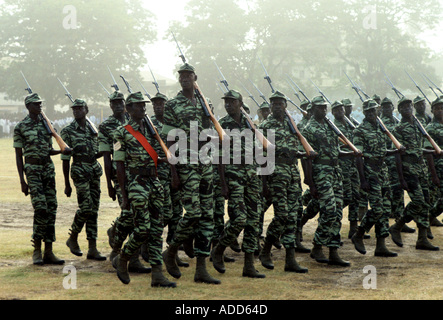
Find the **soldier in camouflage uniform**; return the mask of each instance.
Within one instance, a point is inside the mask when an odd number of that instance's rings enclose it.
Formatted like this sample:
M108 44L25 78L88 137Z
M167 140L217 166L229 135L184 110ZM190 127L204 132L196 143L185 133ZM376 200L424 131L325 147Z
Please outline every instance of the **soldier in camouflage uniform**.
M286 251L285 266L285 271L291 272L304 273L308 272L308 269L300 267L295 259L295 239L297 215L300 212L302 191L300 175L297 160L299 144L297 135L291 132L285 110L287 107L287 99L283 93L277 91L270 98L272 114L260 126L266 136L271 129L275 134L275 167L273 172L268 176L263 176L263 185L265 196L269 192L269 197L271 198L274 209L274 217L268 227L263 248L259 256L260 261L265 268L273 269L274 265L271 256L271 247L279 238Z
M258 121L258 125L259 125L265 121L271 113L269 104L267 102L263 102L259 107L259 108L257 112L259 118Z
M180 84L182 89L177 96L167 102L165 107L163 132L177 138L181 132L186 134L187 149L179 151L186 154L186 159L180 159L179 163L175 166L181 183L182 202L185 212L177 227L175 234L167 249L163 254L166 267L169 273L176 278L180 277L181 273L176 261L177 250L182 243L189 239L195 238L195 245L194 250L197 261L194 281L215 284L222 283L208 274L205 261L210 254L210 246L214 227L213 214L213 168L211 163L204 163L198 160L198 150L194 150L190 145L200 144L198 137L203 130L211 128L210 119L205 115L202 105L195 95L195 82L197 78L194 67L185 63L178 71ZM191 130L199 135L195 137L191 136ZM173 141L168 138L168 145L172 145Z
M426 113L426 99L420 96L418 96L413 100L413 104L415 111L415 115L417 119L421 122L424 127L428 125L432 120L431 116Z
M98 136L99 146L99 153L103 154L106 178L108 191L108 195L114 200L117 198L121 210L119 217L117 217L112 226L108 231L109 243L112 249L111 253L109 258L111 262L120 252L122 246L128 235L133 231L134 225L134 217L131 210L121 209L122 199L121 187L118 183L116 172L116 163L112 160L113 152L113 143L114 145L113 135L117 128L123 125L129 119L129 115L126 112L124 95L116 90L110 95L109 99L110 107L113 113L104 122L100 124ZM128 268L130 272L147 273L152 269L143 266L139 259L139 253L137 252L130 259Z
M226 248L235 242L240 232L244 231L242 246L242 250L245 254L243 276L253 278L264 278L264 274L259 274L254 266L254 255L257 245L257 238L260 209L259 192L259 178L257 174L257 164L253 161L248 161L247 157L251 158L254 150L254 136L248 126L247 120L241 111L243 100L241 94L234 90L229 90L224 96L226 110L228 114L219 120L221 127L227 131L230 136L230 148L221 150L220 158L224 159L224 155L229 156L229 163L223 163L219 164L220 171L221 193L228 201L228 210L229 220L224 228L212 253L212 259L214 267L218 272L222 273L226 271L224 264L224 252ZM244 139L241 135L246 132Z
M371 209L367 211L363 218L359 227L351 238L357 251L365 255L366 251L363 240L365 232L369 232L375 224L376 242L375 256L392 257L397 256L397 253L389 251L385 244L385 238L389 236L389 224L390 206L384 206L384 199L389 197L389 179L387 175L387 167L384 162L384 158L398 152L398 150L387 150L386 134L382 130L377 120L378 109L379 105L373 100L366 100L363 104L363 110L365 117L363 121L354 131L353 143L355 147L362 151L364 155L364 160L358 157L356 160L362 188L367 192L368 199ZM400 180L404 183L402 175Z
M50 156L60 154L61 151L54 150L52 146L52 134L46 129L41 116L42 102L43 101L37 93L32 93L25 98L25 104L29 114L14 127L13 144L16 155L16 162L21 184L21 190L26 196L30 194L32 206L34 210L33 229L32 239L34 247L33 258L33 264L39 265L48 264L63 264L64 260L59 259L53 254L52 246L55 241L55 224L57 209L57 204L55 178L55 168ZM42 240L45 244L44 255L42 256L41 248Z
M339 155L348 155L340 151L338 137L325 120L326 115L327 103L324 97L320 96L312 99L313 116L308 123L302 133L318 155L313 161L313 176L315 187L311 190L312 196L318 200L320 208L320 215L317 229L315 233L313 242L314 246L311 252L311 257L320 263L327 263L331 265L350 266L350 262L342 260L338 254L338 250L341 241L340 236L342 213L343 215L343 178L341 170L338 164ZM324 257L322 247L326 245L329 249L329 258Z
M443 98L438 98L432 102L431 107L432 112L434 116L433 120L426 128L426 130L436 143L436 145L443 146ZM443 182L443 159L439 157L435 159L435 165L440 184L439 189L439 196L440 196L431 209L429 213L430 217L430 222L431 226L441 226L441 222L438 221L437 218L443 210L443 201L441 197L442 193ZM429 141L427 139L425 142L425 147L431 149L433 148Z
M65 193L67 197L71 196L72 190L69 179L70 175L76 188L77 200L79 207L75 214L73 222L71 226L71 232L66 244L74 255L81 256L82 253L78 244L78 235L82 230L84 225L86 225L86 234L89 246L87 258L101 261L107 258L101 255L96 246L97 234L98 228L97 223L100 200L100 178L103 172L101 166L97 160L99 156L98 151L98 138L96 133L86 117L88 111L88 107L85 101L77 98L73 103L71 107L75 119L67 126L61 130L61 137L73 150L72 155L73 161L72 168L70 165L71 155L61 155L65 185Z
M431 244L427 238L427 230L429 227L429 211L430 207L429 200L429 190L427 176L423 165L424 163L423 154L431 155L434 150L429 150L423 149L424 140L423 135L413 117L413 111L412 100L404 97L398 101L398 109L402 117L401 122L394 129L392 133L397 139L406 149L405 153L402 157L402 166L403 174L407 184L408 189L407 191L411 200L406 206L400 219L393 225L389 228L393 241L402 248L403 244L400 232L404 224L414 220L419 230L416 245L416 249L423 250L439 250L439 248ZM431 171L435 168L431 168Z
M114 135L114 160L117 164L117 176L120 185L128 186L122 189L122 208L127 210L131 207L134 217L134 228L120 254L115 257L112 262L117 271L118 278L126 285L131 281L128 271L128 260L141 248L142 244L148 241L149 260L152 268L152 274L151 287L176 287L176 283L169 281L162 273L162 239L163 227L162 214L164 189L157 176L157 164L160 160L153 147L157 142L150 132L145 121L146 101L140 91L129 95L126 101L126 106L131 118L125 125L118 128Z

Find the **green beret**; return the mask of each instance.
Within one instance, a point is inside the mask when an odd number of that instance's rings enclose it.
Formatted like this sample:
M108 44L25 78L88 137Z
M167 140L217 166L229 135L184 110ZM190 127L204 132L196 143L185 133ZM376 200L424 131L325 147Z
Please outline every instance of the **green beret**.
M25 97L25 105L36 102L42 102L45 100L42 100L40 96L36 93L33 93Z
M259 107L259 109L261 109L270 108L269 104L267 102L263 102Z
M351 101L350 99L346 98L341 101L344 106L352 106L354 105Z
M126 104L130 104L134 103L143 102L150 103L150 101L145 99L142 93L140 92L137 92L129 94L126 100Z
M158 92L155 96L151 97L151 102L152 100L161 99L167 101L168 101L168 97L167 96L163 94ZM209 101L208 102L209 104Z
M312 106L317 106L328 105L328 103L326 99L322 96L318 96L314 98L313 98L311 102Z
M414 105L422 101L425 101L425 98L418 96L413 100L413 103Z
M331 110L333 110L333 109L341 106L345 106L344 105L343 103L339 101L335 101L331 106Z
M230 90L224 94L224 96L220 99L231 99L240 100L238 101L243 102L242 96L238 91L234 90L230 89L232 90Z
M118 100L125 100L124 95L124 94L118 91L114 91L109 97L110 102L111 101Z
M274 99L281 98L285 100L287 100L286 96L282 93L278 91L277 91L271 95L269 99L270 100Z
M443 104L443 96L440 96L440 97L433 101L431 105L431 109L432 108L437 105L442 104Z
M381 101L381 105L388 104L393 104L392 100L386 97Z
M378 108L379 106L379 105L376 101L372 99L368 99L363 102L363 111L366 111L371 109Z
M187 63L186 63L180 67L178 71L178 73L184 72L187 71L196 73L195 72L195 68L191 65Z
M74 107L87 107L87 103L84 100L80 99L75 99L72 105L71 104L71 108Z
M397 106L397 107L401 107L399 106L405 103L412 103L412 100L409 99L405 97L403 97L398 101Z

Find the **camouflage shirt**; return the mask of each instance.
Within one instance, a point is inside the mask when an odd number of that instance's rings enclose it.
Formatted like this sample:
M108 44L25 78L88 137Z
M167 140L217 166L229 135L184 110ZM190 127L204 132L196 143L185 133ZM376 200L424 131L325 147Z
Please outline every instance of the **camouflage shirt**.
M440 123L434 119L431 123L426 126L426 130L438 146L443 146L443 124ZM435 157L435 166L438 167L442 167L443 169L443 157ZM428 149L433 149L433 147L430 142L426 139L425 138L424 147Z
M357 149L361 150L366 160L367 159L375 160L384 158L386 154L386 134L383 132L378 124L374 125L365 119L363 121L354 131L353 143Z
M307 140L311 146L318 154L315 160L337 160L339 155L339 141L338 137L335 133L326 122L326 121L322 124L317 121L314 117L312 117L302 132L302 133Z
M170 176L170 167L168 163L160 162L158 164L158 175L160 180L169 180ZM158 120L154 114L152 117L150 117L151 120L156 129L164 143L167 144L167 134L166 136L163 132L162 134L163 123ZM153 145L153 146L159 157L163 158L167 158L160 144L158 142Z
M112 115L111 115L104 121L99 125L98 141L99 145L99 152L103 152L105 151L113 153L113 143L114 145L113 135L115 131L118 127L122 125L122 123L116 118Z
M354 131L348 123L345 123L345 124L341 122L336 119L334 119L334 123L338 129L342 132L349 141L352 141L354 136ZM340 165L344 165L348 168L352 166L354 166L355 162L353 158L340 158L339 161ZM349 150L350 149L346 150L349 151Z
M399 142L406 148L405 155L402 155L403 168L407 170L418 167L422 168L418 171L422 172L424 167L423 152L424 138L417 125L414 121L411 123L402 119L400 123L395 127L392 133Z
M61 155L61 160L70 160L73 156L74 163L78 161L84 163L82 162L91 163L97 163L96 156L98 152L98 138L96 134L94 134L90 126L86 125L85 129L82 128L75 119L69 124L69 125L62 129L60 135L65 142L72 148L72 155Z
M420 115L417 113L415 115L420 122L421 122L424 127L426 127L430 122L431 124L432 118L428 114Z
M13 142L13 148L22 148L24 157L36 158L41 159L50 156L50 152L52 149L52 134L48 133L48 132L42 121L34 122L28 114L22 121L18 123L14 129Z
M212 127L210 119L205 114L198 98L195 107L188 98L184 96L182 92L178 92L177 96L168 101L165 105L164 116L164 125L162 129L162 134L168 135L173 129L179 129L186 134L187 145L186 150L179 150L182 154L186 154L186 161L189 162L194 159L199 159L198 151L203 143L198 141L201 133L204 129L208 129ZM198 149L194 148L194 144ZM191 137L192 139L192 145L191 142Z
M309 119L308 119L304 117L303 117L299 123L297 125L297 129L298 127L299 131L302 131L309 121Z

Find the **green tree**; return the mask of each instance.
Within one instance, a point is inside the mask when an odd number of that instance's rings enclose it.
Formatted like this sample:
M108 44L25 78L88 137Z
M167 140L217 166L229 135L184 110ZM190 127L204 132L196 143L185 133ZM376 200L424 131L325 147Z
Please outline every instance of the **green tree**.
M26 94L20 71L25 74L33 90L41 95L46 101L46 108L48 115L52 114L56 105L69 105L69 101L64 95L64 91L57 79L60 78L74 98L84 98L92 108L94 103L106 101L106 94L97 82L100 81L112 91L110 77L107 66L116 74L117 82L121 73L131 79L139 76L139 67L147 62L142 47L156 38L155 17L142 5L140 0L109 0L105 2L75 0L69 1L69 6L62 2L54 0L41 1L33 0L20 1L5 0L0 10L0 34L2 40L0 44L0 70L3 75L0 80L0 85L8 98L22 100ZM123 81L118 85L124 87Z

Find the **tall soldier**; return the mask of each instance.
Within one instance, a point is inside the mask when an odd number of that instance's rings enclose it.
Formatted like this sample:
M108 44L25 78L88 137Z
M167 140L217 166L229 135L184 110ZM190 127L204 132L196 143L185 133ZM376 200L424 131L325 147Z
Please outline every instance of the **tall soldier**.
M71 107L75 119L67 126L61 130L61 137L73 150L72 155L73 161L72 168L70 165L71 155L61 155L65 185L65 193L67 197L71 197L72 189L69 178L71 177L76 188L77 200L79 207L75 214L71 227L71 232L66 244L74 255L83 256L78 243L78 235L86 224L86 234L89 246L87 259L101 260L106 260L106 257L101 255L96 246L97 234L98 228L97 223L100 200L100 178L103 173L102 168L97 159L99 157L98 148L98 139L86 117L89 110L85 101L77 98L73 103Z
M195 83L197 79L194 67L186 63L178 69L179 77L179 82L182 89L177 96L168 101L165 107L163 132L176 137L181 133L185 133L187 146L185 150L179 150L186 153L186 159L181 159L176 167L181 186L182 200L185 213L179 223L173 238L170 243L168 248L163 254L165 265L169 273L176 278L180 278L181 273L176 261L178 247L187 240L195 236L195 246L194 250L197 261L194 281L215 284L221 284L219 280L211 277L206 268L206 260L210 253L210 246L214 227L213 214L213 168L211 163L196 162L199 158L199 150L191 147L197 145L201 146L199 140L200 133L205 129L210 129L210 120L203 111L203 107L195 94ZM168 145L172 145L173 141L168 141Z
M224 258L224 250L236 240L241 231L244 231L242 249L245 255L243 273L243 277L258 278L264 278L264 274L259 274L254 266L254 253L256 249L260 209L259 192L259 178L257 174L257 164L251 159L254 151L254 135L248 126L247 121L241 111L243 104L243 99L241 94L233 89L224 94L225 108L228 114L219 121L221 128L230 130L230 148L221 150L223 154L228 152L229 158L229 164L221 163L219 166L222 194L228 201L228 211L229 219L212 254L214 268L221 273L225 273Z
M389 236L389 224L390 206L384 206L384 199L389 198L389 179L387 173L387 167L384 161L386 157L398 152L398 150L387 150L387 145L386 136L381 129L377 119L379 105L373 100L366 100L363 104L363 110L365 117L363 121L354 131L354 146L364 153L364 160L358 157L356 160L362 188L367 192L369 204L371 208L364 216L359 227L351 238L357 251L365 255L366 251L363 240L365 232L369 232L375 224L376 242L375 256L392 257L397 256L397 253L388 250L385 243L385 238ZM400 177L401 185L405 185L402 174ZM396 162L399 167L400 163Z
M109 96L110 107L113 114L100 124L98 136L99 146L99 153L103 153L106 180L107 182L108 194L114 201L117 197L120 209L120 214L116 219L113 224L108 230L109 243L112 249L110 256L111 263L113 258L119 254L123 244L127 237L132 231L134 227L134 218L131 210L122 209L122 195L121 188L118 182L116 170L116 164L113 160L114 144L113 136L117 128L123 125L128 119L126 112L124 95L120 91L115 91ZM128 268L130 272L146 273L152 270L144 266L139 259L139 253L137 252L130 259Z
M272 114L261 124L260 129L264 130L266 135L272 129L275 133L275 141L276 145L275 156L275 168L272 174L268 176L263 176L263 187L265 196L269 193L274 209L274 217L268 227L263 248L259 256L259 258L263 266L268 269L274 269L274 265L271 257L271 247L279 238L286 251L285 264L284 270L289 272L306 273L308 269L300 267L295 258L295 243L297 214L300 212L302 191L300 175L298 168L297 158L298 154L298 136L291 132L286 114L287 102L287 97L282 93L277 91L270 97L271 109Z
M343 178L341 170L338 164L338 159L341 154L346 155L339 148L339 142L338 137L325 120L327 107L327 102L321 95L311 100L313 111L313 115L302 133L318 155L313 161L313 177L315 186L314 190L310 187L312 196L318 200L320 208L320 215L317 229L315 233L313 242L314 246L311 252L311 257L320 263L327 263L331 265L350 266L350 262L342 260L338 253L338 249L341 241L340 237L341 223L343 212L343 187L342 182ZM326 245L329 249L329 258L325 258L322 247Z
M131 118L125 125L118 128L114 135L114 159L117 163L117 175L120 186L125 184L128 188L122 188L122 208L127 209L131 208L134 215L134 228L120 254L113 259L112 263L117 272L118 277L125 285L131 281L128 271L128 261L141 247L148 240L149 259L152 269L151 287L176 287L176 283L170 281L163 275L162 268L162 255L161 257L163 225L162 219L163 193L163 187L157 176L157 164L160 160L153 146L157 142L152 135L145 121L146 101L140 91L129 95L126 101L127 110Z
M427 238L427 230L429 227L429 190L427 178L427 173L425 172L423 154L427 154L428 158L433 151L423 149L424 141L423 135L413 117L413 111L412 100L404 97L398 101L398 109L402 117L400 124L396 126L392 133L402 145L407 149L402 158L403 173L408 187L408 193L411 200L406 206L400 219L393 225L389 228L393 241L402 248L403 244L400 232L404 224L414 220L419 230L416 245L416 249L421 250L439 250L439 248L431 244ZM431 171L435 169L432 168L433 162L428 161Z
M61 151L52 149L52 136L46 129L40 117L42 109L42 103L43 101L37 93L33 93L25 97L25 104L28 111L28 115L14 127L13 146L15 149L17 170L19 174L21 186L21 191L27 196L29 193L34 212L32 242L34 247L33 256L33 264L37 265L50 264L63 264L65 261L58 258L53 254L53 242L55 242L55 224L57 209L57 204L55 178L55 170L54 165L50 157L54 155L60 154ZM43 259L41 250L42 240L45 244ZM65 153L69 153L66 149Z

